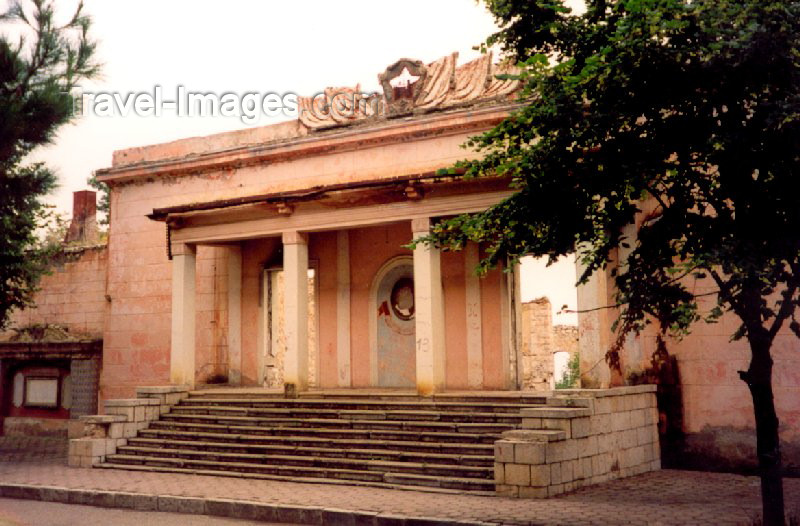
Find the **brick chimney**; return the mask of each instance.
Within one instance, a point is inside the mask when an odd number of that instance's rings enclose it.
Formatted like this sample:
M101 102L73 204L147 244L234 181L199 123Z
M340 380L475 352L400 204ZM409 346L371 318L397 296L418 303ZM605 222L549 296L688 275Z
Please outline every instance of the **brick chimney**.
M99 242L99 232L96 217L96 192L87 190L77 191L73 193L73 211L72 218L69 229L65 238L65 243L95 244Z

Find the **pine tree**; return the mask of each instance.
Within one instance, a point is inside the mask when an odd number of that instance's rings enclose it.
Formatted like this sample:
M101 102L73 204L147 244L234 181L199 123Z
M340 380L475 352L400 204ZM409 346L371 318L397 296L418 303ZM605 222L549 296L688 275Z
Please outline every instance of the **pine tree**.
M36 147L51 142L58 128L73 118L71 91L77 83L96 74L99 66L94 62L95 45L89 37L90 18L83 13L83 4L79 5L71 18L63 25L56 25L53 1L32 0L28 2L14 1L6 12L0 14L0 28L6 30L0 37L0 328L4 327L12 309L23 307L29 302L41 275L47 271L49 255L54 247L38 242L37 229L44 226L51 214L43 199L56 185L56 176L42 163L25 164L25 159ZM22 35L12 40L9 35L11 31Z

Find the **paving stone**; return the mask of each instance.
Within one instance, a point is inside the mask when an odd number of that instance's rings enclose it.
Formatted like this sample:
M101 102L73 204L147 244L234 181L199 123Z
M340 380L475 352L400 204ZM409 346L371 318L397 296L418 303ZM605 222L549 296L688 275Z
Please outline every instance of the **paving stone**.
M71 489L86 492L113 492L116 505L124 504L127 497L129 508L149 504L160 510L170 498L183 498L187 502L203 502L207 499L229 499L253 506L258 520L278 522L276 510L285 507L312 509L306 517L315 520L312 524L376 525L375 518L382 514L388 517L429 517L443 524L482 522L493 524L659 524L670 526L689 524L750 524L760 513L760 495L758 478L728 474L664 470L607 482L608 476L593 477L597 485L579 488L577 481L572 492L545 499L530 498L518 499L426 491L406 491L345 485L319 484L170 473L121 471L112 469L74 469L67 467L67 441L32 440L28 437L0 437L0 494L5 495L8 487L32 487L27 495L55 502L68 502ZM800 502L800 479L784 479L786 503ZM324 521L326 509L329 513L354 512L352 522ZM591 477L591 458L583 458L584 477ZM565 491L569 485L555 484L550 491ZM529 490L514 489L517 495L530 497ZM197 512L199 504L187 504L187 511ZM177 496L159 498L158 494Z

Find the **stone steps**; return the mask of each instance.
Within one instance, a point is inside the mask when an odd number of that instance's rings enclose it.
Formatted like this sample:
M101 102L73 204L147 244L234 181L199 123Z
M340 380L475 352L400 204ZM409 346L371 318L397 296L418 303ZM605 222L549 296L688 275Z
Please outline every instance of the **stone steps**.
M141 432L139 437L129 439L129 444L150 446L174 443L187 444L195 444L199 447L222 445L233 448L263 448L263 450L292 450L300 448L317 448L329 451L346 451L350 449L375 449L398 450L409 453L428 453L442 455L461 455L493 457L493 444L484 444L478 443L470 444L439 442L374 440L368 439L359 440L326 438L310 436L279 436L247 435L224 433L196 433L179 431L147 429Z
M474 407L495 407L503 404L512 405L541 405L547 402L547 396L530 393L508 392L487 392L478 394L460 393L442 393L423 398L410 392L376 391L355 392L351 390L319 392L321 391L301 392L298 398L285 398L282 393L257 389L250 390L233 388L208 390L190 391L190 398L184 399L182 403L192 403L207 400L232 400L238 403L248 402L291 405L296 406L308 405L318 406L328 404L337 404L331 407L336 407L354 403L373 406L406 405L419 407L432 405Z
M129 465L143 465L155 467L221 471L245 474L255 474L280 476L289 479L302 478L350 480L365 482L372 482L419 486L424 486L435 483L434 487L440 487L450 489L489 491L495 486L493 478L458 477L456 471L430 474L386 471L390 466L381 467L375 464L363 464L359 467L371 467L375 469L360 469L333 467L328 464L317 466L305 466L278 464L274 465L250 462L218 461L167 457L163 456L147 456L116 454L107 456L106 463L119 467Z
M195 399L189 398L182 401L180 407L210 406L248 408L309 410L364 411L376 410L381 411L434 411L440 413L450 412L463 413L495 413L499 412L516 413L523 408L541 405L535 402L528 403L488 402L483 401L474 403L462 402L437 402L403 401L359 400L345 399L341 400L327 399L245 398L241 399L227 398L207 398Z
M343 448L339 449L328 447L300 446L289 444L246 444L184 440L135 438L128 441L128 445L119 447L117 452L130 454L167 452L173 448L180 451L201 451L208 454L215 453L248 456L306 456L310 458L338 458L401 461L470 466L492 466L494 459L493 450L488 448L476 454L454 453L447 453L440 450L428 451L410 451L402 449L384 449L374 446L370 448L362 447ZM383 446L397 446L384 443Z
M257 392L245 393L230 390L223 392L194 392L116 450L116 454L107 455L104 467L122 467L141 470L160 470L322 482L331 480L390 487L430 488L474 492L491 492L494 488L494 443L506 431L518 428L522 421L521 410L543 405L543 397L493 395L488 398L462 395L424 399L408 394L379 393L377 398L347 394L326 393L292 399Z
M187 432L227 432L235 434L243 434L273 436L287 436L294 435L317 436L329 438L342 438L354 440L370 439L377 440L400 440L467 443L481 443L490 444L499 438L500 433L479 433L430 431L422 429L412 430L353 428L288 427L274 426L212 424L195 422L182 422L171 420L161 420L150 424L150 430L181 430ZM504 429L510 429L514 426L508 426Z
M113 462L118 456L181 459L188 461L198 460L231 463L265 464L271 466L309 467L407 473L475 478L487 478L493 475L493 462L486 465L468 465L449 463L433 463L443 459L428 458L429 462L419 462L408 459L397 459L355 458L327 455L287 455L229 452L202 451L193 449L151 448L132 446L119 447L116 455L111 455L107 458Z
M197 475L243 477L265 480L276 480L300 483L320 483L333 485L364 486L393 489L416 490L423 489L427 492L450 494L458 494L466 492L476 495L489 496L495 496L493 483L484 487L492 489L476 489L472 484L469 489L449 488L457 483L457 479L444 479L432 477L428 479L408 476L391 476L387 477L393 482L365 482L349 479L342 479L286 476L252 473L244 474L237 472L212 469L198 469L190 468L149 466L130 464L117 464L106 462L95 467L109 469L120 469L144 472L181 473Z
M201 415L238 416L273 418L292 418L386 420L410 421L411 420L474 423L502 423L519 424L521 417L518 411L531 406L514 406L515 412L476 412L449 410L398 410L358 409L290 407L265 407L188 404L172 408L169 414L178 415L184 414Z
M162 422L196 423L200 424L212 422L221 425L257 427L266 428L313 428L361 430L403 430L417 432L485 433L497 433L507 430L515 425L506 423L487 423L423 421L404 421L324 418L265 418L249 416L237 416L214 414L173 413L162 415Z

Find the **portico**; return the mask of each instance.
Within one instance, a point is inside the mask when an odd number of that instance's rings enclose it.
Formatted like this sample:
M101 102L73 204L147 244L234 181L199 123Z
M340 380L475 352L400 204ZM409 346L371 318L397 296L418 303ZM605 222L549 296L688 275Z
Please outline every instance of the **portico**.
M511 195L507 179L496 177L468 180L449 169L455 161L475 154L460 148L468 138L491 128L513 111L516 81L499 79L490 54L458 67L456 54L428 64L403 58L379 76L385 93L366 96L356 88L327 89L317 97L299 98L299 119L270 126L115 152L113 166L97 173L110 186L112 198L111 229L117 242L110 244L108 341L104 384L120 387L165 382L192 386L211 383L284 388L289 396L310 388L414 388L423 396L444 390L502 390L518 388L518 275L498 268L479 278L474 274L482 247L468 244L462 251L447 252L422 244L409 248L411 241L428 233L440 219L483 210ZM152 328L147 338L125 338L131 322ZM407 70L416 80L399 90L393 82Z
M419 174L349 189L324 190L314 197L283 195L278 203L269 195L245 204L223 202L155 209L150 217L168 223L173 281L170 379L173 383L193 386L196 380L196 271L198 247L212 246L227 253L228 319L242 319L242 311L249 309L242 297L243 255L248 246L265 245L261 259L282 272L279 305L261 293L258 318L267 320L259 326L228 323L227 342L275 341L269 330L281 330L283 385L289 395L309 388L309 361L317 364L317 387L411 387L424 395L448 389L516 388L511 366L484 385L482 325L479 321L485 308L487 317L502 323L498 331L484 333L498 338L487 347L488 357L502 358L504 348L513 346L513 328L504 312L514 312L517 306L511 304L506 281L498 269L492 288L484 285L487 302L481 302L482 279L474 274L480 247L470 245L464 253L448 253L443 264L441 250L421 243L411 250L404 246L429 232L436 218L483 209L508 194L503 180L489 180L471 185L469 193L458 177ZM264 352L264 344L251 349L229 344L228 382L242 385L242 354ZM315 319L319 329L316 339L309 339L309 319ZM392 298L405 292L404 286L411 290L411 300ZM408 270L405 274L390 270L403 262ZM404 347L410 347L411 361L402 357ZM319 272L315 280L309 280L309 269ZM448 382L448 344L452 371ZM408 195L410 187L426 197ZM254 338L242 333L263 332ZM319 298L311 307L309 298ZM263 370L255 377L264 380Z

